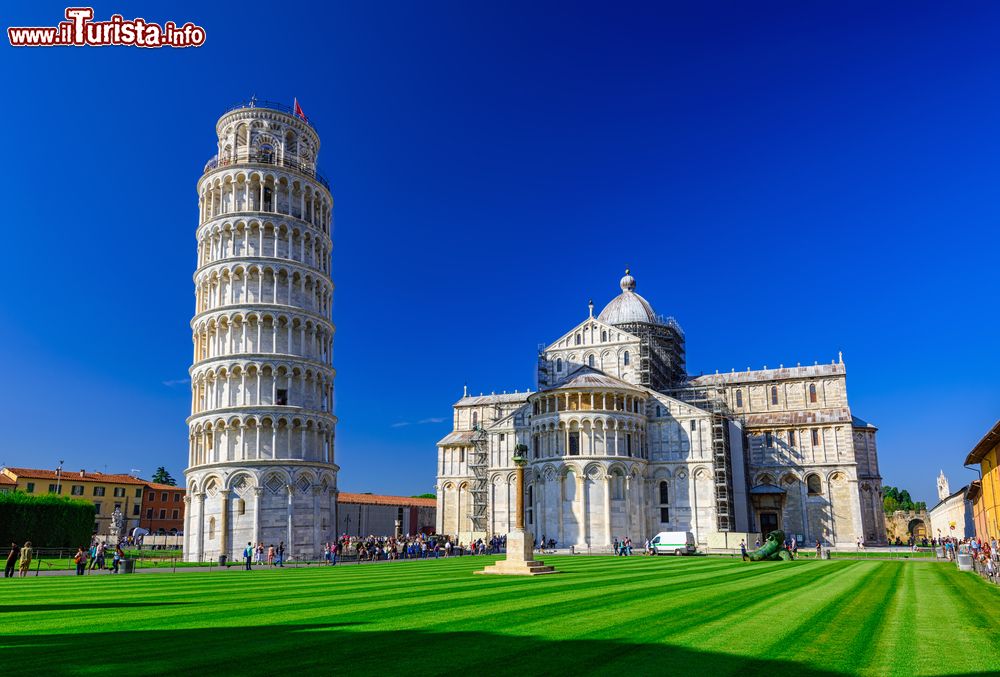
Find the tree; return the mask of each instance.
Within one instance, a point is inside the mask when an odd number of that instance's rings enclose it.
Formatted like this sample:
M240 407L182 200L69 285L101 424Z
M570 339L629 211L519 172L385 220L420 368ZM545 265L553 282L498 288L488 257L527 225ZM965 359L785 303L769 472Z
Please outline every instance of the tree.
M432 499L436 498L436 495L432 493L423 493L425 494L415 495L410 497L417 498L425 498Z
M152 477L152 482L172 486L176 486L176 481L164 467L160 465Z
M883 500L884 513L890 514L894 512L899 509L899 505L897 499L892 496L885 496Z

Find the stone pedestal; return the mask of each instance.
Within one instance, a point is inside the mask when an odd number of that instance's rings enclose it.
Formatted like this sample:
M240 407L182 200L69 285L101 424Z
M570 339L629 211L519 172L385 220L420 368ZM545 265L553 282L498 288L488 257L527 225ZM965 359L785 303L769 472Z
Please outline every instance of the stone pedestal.
M483 571L477 571L478 574L515 575L529 576L558 573L552 566L547 566L540 562L532 559L533 551L532 540L530 535L519 529L507 533L507 545L506 558L486 567Z

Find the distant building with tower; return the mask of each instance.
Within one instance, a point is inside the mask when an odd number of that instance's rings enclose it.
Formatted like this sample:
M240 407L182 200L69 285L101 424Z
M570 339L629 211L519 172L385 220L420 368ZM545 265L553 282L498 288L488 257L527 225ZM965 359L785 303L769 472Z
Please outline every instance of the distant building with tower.
M554 540L558 546L601 549L626 536L639 543L660 531L692 531L703 546L714 533L783 531L811 545L816 541L853 546L859 538L870 544L886 542L875 427L852 414L847 398L846 371L842 358L831 363L696 376L686 374L685 334L675 319L658 315L636 290L636 280L627 270L617 295L596 316L591 302L588 317L538 352L536 391L464 396L453 405L453 430L437 444L437 531L467 540L510 530L514 517L513 455L520 447L529 459L525 482L526 526L536 539Z
M928 515L930 523L930 532L929 537L937 538L952 537L960 540L975 537L975 525L973 519L972 503L968 496L969 486L964 486L954 493L950 491L949 481L941 470L937 480L938 503L928 510Z

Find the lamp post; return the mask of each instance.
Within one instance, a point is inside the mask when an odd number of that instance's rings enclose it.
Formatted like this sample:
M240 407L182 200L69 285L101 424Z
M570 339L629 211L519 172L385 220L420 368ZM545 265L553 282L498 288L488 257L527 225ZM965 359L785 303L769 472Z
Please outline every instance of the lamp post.
M65 460L60 460L57 469L56 474L57 476L56 493L59 494L61 493L61 470Z

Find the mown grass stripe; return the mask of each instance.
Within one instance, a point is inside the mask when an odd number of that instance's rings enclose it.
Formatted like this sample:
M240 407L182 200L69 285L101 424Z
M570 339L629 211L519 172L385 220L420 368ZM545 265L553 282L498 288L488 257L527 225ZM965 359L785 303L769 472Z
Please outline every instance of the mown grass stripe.
M141 669L151 673L200 670L205 666L267 665L290 672L353 665L358 656L373 656L393 669L395 656L421 657L400 667L419 674L451 673L487 656L490 672L558 670L575 673L697 671L715 675L769 673L931 674L996 669L1000 662L994 638L1000 626L998 591L948 564L864 561L745 563L738 560L684 558L545 557L567 573L534 579L500 578L473 575L493 559L484 557L344 567L42 579L11 581L0 601L0 656L16 656L21 671L80 674L135 669L135 658L120 646L142 646ZM949 656L946 667L926 656L935 652ZM107 602L138 605L103 608Z

